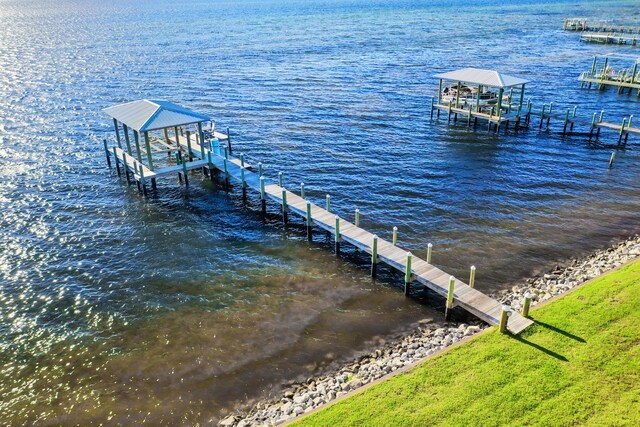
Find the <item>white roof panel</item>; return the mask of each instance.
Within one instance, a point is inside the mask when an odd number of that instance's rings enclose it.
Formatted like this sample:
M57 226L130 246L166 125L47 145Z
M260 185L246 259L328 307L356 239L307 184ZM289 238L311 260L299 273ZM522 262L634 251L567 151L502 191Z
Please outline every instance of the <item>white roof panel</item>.
M434 77L447 80L451 80L488 86L503 88L525 84L530 81L501 73L493 70L489 70L473 68L466 68L463 69L435 75Z
M171 102L156 100L148 100L145 99L117 105L103 109L104 112L130 128L142 132L202 122L207 121L211 121L209 117L192 111Z

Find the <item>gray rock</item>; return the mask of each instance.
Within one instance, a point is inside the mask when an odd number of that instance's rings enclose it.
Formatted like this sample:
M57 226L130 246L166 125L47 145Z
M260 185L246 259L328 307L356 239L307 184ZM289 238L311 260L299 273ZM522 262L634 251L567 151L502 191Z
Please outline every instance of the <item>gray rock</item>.
M218 425L224 427L230 427L234 425L237 421L236 417L233 415L231 415L220 421Z

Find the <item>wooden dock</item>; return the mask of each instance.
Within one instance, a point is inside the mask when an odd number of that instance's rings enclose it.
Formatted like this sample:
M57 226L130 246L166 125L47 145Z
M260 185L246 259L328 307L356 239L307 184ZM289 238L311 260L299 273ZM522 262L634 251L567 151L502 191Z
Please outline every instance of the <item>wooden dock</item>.
M478 111L469 106L465 108L454 107L452 103L444 104L438 104L434 98L432 98L430 115L432 119L435 110L438 119L440 117L440 113L443 112L447 114L448 123L452 121L455 123L460 119L461 122L466 122L467 126L477 126L478 120L486 122L489 131L493 130L497 133L504 123L506 129L512 122L516 128L520 126L523 118L520 110L513 112L507 103L498 111L491 109L487 112L482 110Z
M563 22L563 30L569 31L590 32L588 31L601 32L613 32L631 34L640 34L640 26L619 25L608 22L589 20L585 18L566 18Z
M638 62L635 62L630 68L615 70L609 65L609 58L605 57L601 66L598 65L598 58L594 56L591 69L581 73L578 79L581 83L582 88L591 88L593 84L598 90L602 90L607 86L617 87L618 93L623 93L627 88L629 93L637 89L637 96L640 97L640 72Z
M232 179L240 183L245 199L248 188L259 194L263 212L266 208L266 200L270 199L279 205L286 224L289 214L299 215L306 222L308 235L311 240L313 225L327 231L333 236L337 256L342 242L349 243L371 256L371 270L374 277L378 263L384 263L405 274L405 295L409 294L412 283L418 283L447 298L447 316L453 306L459 306L491 325L499 325L514 334L518 334L534 322L524 317L460 280L454 278L430 263L413 255L391 242L386 241L359 227L357 213L355 223L349 222L332 212L328 200L324 208L284 188L281 182L275 183L263 176L261 164L258 171L250 171L242 159L230 156L228 147L222 148L201 144L199 138L189 141L179 138L166 141L150 140L150 145L161 151L175 152L178 164L153 170L147 167L117 146L108 150L105 140L105 151L110 165L112 156L119 174L121 167L129 180L130 173L142 191L146 191L145 180L177 174L187 183L188 170L205 169L212 178L217 174L223 173L226 181ZM220 133L219 138L226 137Z
M640 128L633 126L633 115L624 116L620 124L604 121L604 110L594 113L590 120L578 117L577 112L577 106L559 112L553 103L545 104L538 110L534 109L529 99L524 108L520 108L515 112L508 112L512 106L507 103L504 107L505 113L497 115L490 113L477 112L470 108L456 108L449 104L443 105L435 103L435 98L432 98L431 109L431 119L435 110L439 119L441 111L446 113L449 121L466 123L468 127L477 125L478 118L487 122L489 131L493 130L497 132L503 123L507 130L510 123L514 123L514 128L528 128L537 125L538 129L549 128L552 120L559 122L563 125L562 130L562 135L572 135L575 125L587 127L590 142L593 138L599 139L602 128L615 131L618 137L617 142L618 146L626 145L630 134L640 135Z
M638 46L638 40L640 37L640 35L621 35L617 33L585 33L580 36L580 41L590 43L620 45Z

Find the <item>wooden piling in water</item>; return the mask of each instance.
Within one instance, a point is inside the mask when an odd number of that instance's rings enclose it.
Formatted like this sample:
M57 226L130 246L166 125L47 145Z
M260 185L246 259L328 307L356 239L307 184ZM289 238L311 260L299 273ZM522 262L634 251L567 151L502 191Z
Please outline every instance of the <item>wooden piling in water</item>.
M378 236L374 234L372 238L371 251L371 275L374 279L375 278L377 274L377 268L378 258L377 254L378 240Z
M306 205L306 219L307 235L308 241L312 241L312 224L313 226L311 211L311 202L307 200ZM262 182L262 185L264 185L263 180L263 178L261 178Z
M287 197L286 190L283 186L282 189L282 206L281 204L283 219L283 223L286 225L288 221L288 216Z
M446 301L445 310L445 320L450 322L451 318L451 313L453 306L454 297L455 283L455 278L452 276L450 276Z
M412 259L412 254L411 252L407 252L406 257L405 277L404 296L408 296L410 292L410 284L412 280L412 271L411 267Z
M111 170L112 166L110 158L110 155L107 144L107 140L103 138L103 142L106 159L109 170L110 168ZM120 175L119 170L118 171L118 175Z
M119 161L115 147L113 147L113 152L115 163L115 165L118 177L122 176L121 175L121 173L119 165ZM126 164L123 164L124 168L126 169Z
M265 179L264 175L259 177L260 187L261 208L262 213L266 215L266 202L265 183Z
M339 256L340 252L340 243L341 239L340 234L340 217L337 215L335 215L335 227L334 231L335 249L336 256Z

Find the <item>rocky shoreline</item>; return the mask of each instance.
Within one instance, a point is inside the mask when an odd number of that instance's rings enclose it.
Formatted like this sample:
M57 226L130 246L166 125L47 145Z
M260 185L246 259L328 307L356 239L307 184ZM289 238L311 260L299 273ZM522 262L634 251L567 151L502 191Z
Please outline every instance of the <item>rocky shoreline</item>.
M379 379L386 375L413 364L463 339L489 327L482 322L478 321L470 324L454 324L450 322L432 322L418 325L415 329L400 339L387 343L365 355L360 356L329 373L292 385L284 390L280 398L256 404L248 413L241 415L231 415L218 422L222 426L268 426L281 424ZM564 266L557 266L549 272L527 279L524 284L515 286L491 296L519 312L526 293L531 293L533 305L539 304L586 282L608 271L615 269L640 256L640 236L636 235L605 250L599 250L587 257L579 259L572 259Z

